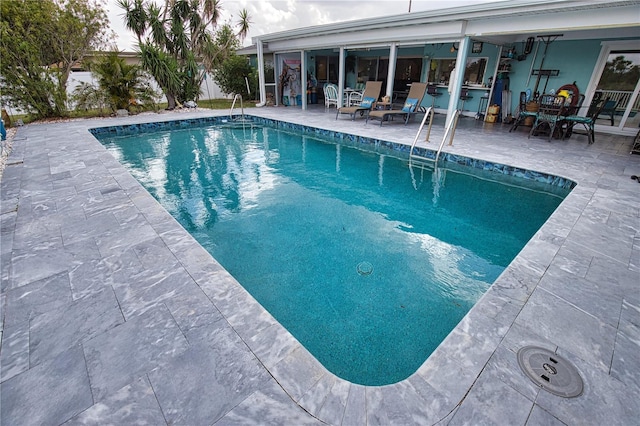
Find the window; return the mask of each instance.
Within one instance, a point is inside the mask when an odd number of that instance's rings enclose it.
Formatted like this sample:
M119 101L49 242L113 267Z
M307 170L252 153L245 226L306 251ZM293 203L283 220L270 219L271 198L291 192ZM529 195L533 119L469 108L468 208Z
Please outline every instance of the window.
M464 85L482 85L484 82L484 77L488 58L484 57L472 57L467 58L466 65L464 72ZM456 59L433 59L430 61L429 76L428 81L434 83L448 85L453 68L455 67Z
M408 90L408 85L412 83L420 80L422 69L422 58L398 58L396 65L394 86L394 90Z
M473 58L467 58L465 71L464 78L464 85L482 85L483 83L484 75L487 63L487 58L475 57Z
M452 71L455 66L456 59L432 59L430 62L429 74L428 81L432 83L447 85L449 82L450 76Z
M382 92L386 92L386 84L388 69L388 65L389 61L388 58L376 57L370 58L360 57L358 58L357 75L357 83L366 83L366 81L382 81Z
M377 81L385 80L387 76L388 64L388 58L382 58L378 57L370 58L360 57L358 60L358 67L357 72L358 82L362 83L370 80Z
M316 56L316 77L319 83L323 83L328 82L336 84L338 83L338 69L339 65L338 63L339 59L338 56Z

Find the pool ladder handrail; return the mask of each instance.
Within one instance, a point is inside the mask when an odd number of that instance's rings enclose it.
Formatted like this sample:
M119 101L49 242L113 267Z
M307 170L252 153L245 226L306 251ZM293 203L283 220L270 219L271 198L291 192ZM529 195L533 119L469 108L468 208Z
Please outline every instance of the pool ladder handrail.
M456 109L454 114L446 129L442 140L436 153L435 159L432 159L414 154L412 154L423 127L428 114L425 114L425 116L411 146L409 155L410 157L410 162L414 158L424 161L432 161L436 167L437 165L440 154L447 138L449 137L449 146L452 145L460 113L460 109ZM429 142L429 136L431 128L432 120L430 120L428 134L427 132L426 142ZM430 112L433 116L433 111L430 106Z
M229 117L232 121L233 119L233 111L236 104L236 100L239 98L240 99L241 115L241 120L244 121L245 119L244 113L243 102L241 94L236 94L233 99L232 105L230 110Z
M433 122L434 111L434 107L428 107L424 115L418 130L416 134L410 149L409 155L410 163L413 157L421 160L432 161L431 159L413 154L413 151L416 145L420 135L426 123L426 120L429 119L429 122L426 136L425 137L425 141L429 143L429 139Z

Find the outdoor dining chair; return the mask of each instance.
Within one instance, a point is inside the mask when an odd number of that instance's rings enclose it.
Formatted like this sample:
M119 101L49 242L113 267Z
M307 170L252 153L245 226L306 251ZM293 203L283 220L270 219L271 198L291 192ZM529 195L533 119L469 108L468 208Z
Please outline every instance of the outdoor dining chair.
M529 139L531 135L536 135L543 129L549 128L549 133L548 140L550 141L554 134L558 125L564 118L562 114L565 107L566 98L563 96L547 94L540 96L538 109L533 126L529 134Z
M338 93L337 86L328 82L324 87L324 98L325 108L329 108L331 105L335 105L338 109Z
M579 124L583 126L587 132L588 140L589 145L594 143L595 135L594 127L595 125L596 117L600 114L606 103L607 102L598 99L597 103L591 105L586 115L586 116L571 115L563 117L566 124L563 132L562 139L564 140L567 135L571 135L575 126Z
M614 118L618 102L617 100L613 100L609 98L607 98L599 114L599 115L603 115L607 116L610 120L611 124L611 126L614 126ZM596 120L601 117L596 116Z
M531 111L527 110L528 101L526 92L522 91L524 92L520 92L518 112L517 116L514 122L509 130L511 132L516 129L520 125L531 125L535 120L536 115L538 111ZM531 123L525 124L525 120L529 117ZM537 106L534 102L533 106Z

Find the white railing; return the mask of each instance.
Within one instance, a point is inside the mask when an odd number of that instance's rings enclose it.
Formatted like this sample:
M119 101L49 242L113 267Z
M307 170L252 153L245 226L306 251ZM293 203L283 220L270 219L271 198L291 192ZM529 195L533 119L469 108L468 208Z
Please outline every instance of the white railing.
M625 111L632 97L633 91L609 90L602 90L598 89L595 93L602 93L601 99L608 99L617 101L616 110L619 111ZM632 107L632 111L640 111L640 96L637 96Z

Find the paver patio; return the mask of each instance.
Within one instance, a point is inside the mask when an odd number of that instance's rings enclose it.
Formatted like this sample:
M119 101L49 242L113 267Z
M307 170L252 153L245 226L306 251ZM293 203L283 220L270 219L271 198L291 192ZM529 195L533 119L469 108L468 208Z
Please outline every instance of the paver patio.
M4 425L57 424L181 424L185 425L280 424L294 425L481 424L527 425L550 424L635 424L640 416L640 184L629 177L640 174L640 156L629 154L632 138L597 134L595 144L588 147L586 137L574 135L566 141L527 138L525 129L510 134L507 127L463 118L449 152L563 176L579 183L480 301L415 374L405 381L384 387L366 387L345 382L327 371L234 280L142 187L86 129L97 127L228 114L224 111L199 111L177 114L147 114L121 118L29 125L19 129L1 183L1 274L0 423ZM577 367L586 385L582 396L562 399L536 387L520 370L515 353L526 344L552 349ZM335 119L335 112L304 111L294 108L246 109L249 114L411 144L418 124L364 124L364 120ZM437 115L429 146L434 150L443 135L443 117Z

